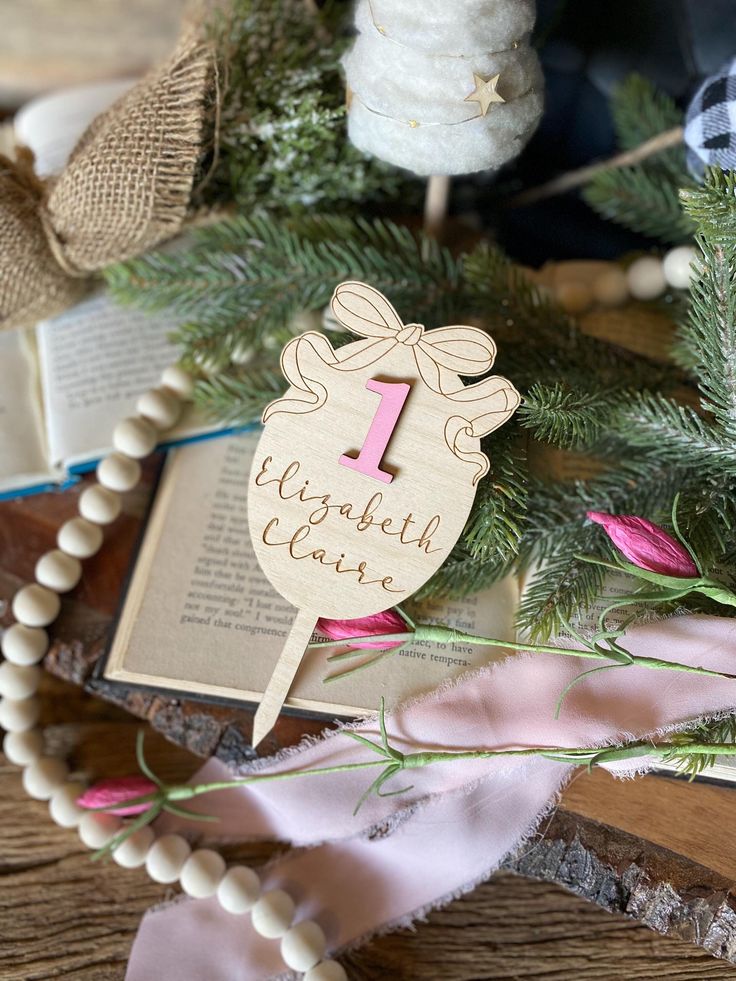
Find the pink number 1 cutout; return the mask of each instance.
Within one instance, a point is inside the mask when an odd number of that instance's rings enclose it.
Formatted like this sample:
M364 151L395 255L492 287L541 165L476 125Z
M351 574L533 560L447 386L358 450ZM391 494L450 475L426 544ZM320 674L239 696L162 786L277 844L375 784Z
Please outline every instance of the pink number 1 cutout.
M380 464L396 425L410 390L410 384L395 382L382 382L371 378L365 385L367 390L376 393L380 396L380 402L360 452L356 458L343 454L339 460L340 464L368 476L389 484L395 475L380 469Z

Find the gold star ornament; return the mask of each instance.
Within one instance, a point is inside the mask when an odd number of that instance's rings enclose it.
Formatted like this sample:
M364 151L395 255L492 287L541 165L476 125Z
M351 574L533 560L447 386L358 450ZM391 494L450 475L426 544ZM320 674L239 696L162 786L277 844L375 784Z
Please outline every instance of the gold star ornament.
M474 91L467 96L464 101L468 102L472 101L477 102L480 108L481 115L485 118L492 103L505 103L506 100L498 93L497 88L500 77L500 73L487 78L474 72L474 79L475 87Z

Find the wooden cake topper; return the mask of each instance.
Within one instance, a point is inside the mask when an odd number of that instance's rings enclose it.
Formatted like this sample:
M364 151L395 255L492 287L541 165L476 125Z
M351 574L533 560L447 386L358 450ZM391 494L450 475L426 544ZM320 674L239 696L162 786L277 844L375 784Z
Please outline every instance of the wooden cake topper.
M482 329L452 325L426 332L421 324L403 324L390 302L377 290L356 281L337 286L330 305L340 323L363 338L335 350L324 335L311 331L291 340L282 351L281 367L290 389L263 412L264 427L249 480L249 525L255 550L263 571L276 590L299 610L255 717L253 746L272 729L319 617L346 619L369 616L406 600L426 582L450 554L467 520L479 480L490 468L479 439L506 423L519 404L519 395L508 380L493 375L466 387L459 376L486 374L493 365L496 349L493 341Z

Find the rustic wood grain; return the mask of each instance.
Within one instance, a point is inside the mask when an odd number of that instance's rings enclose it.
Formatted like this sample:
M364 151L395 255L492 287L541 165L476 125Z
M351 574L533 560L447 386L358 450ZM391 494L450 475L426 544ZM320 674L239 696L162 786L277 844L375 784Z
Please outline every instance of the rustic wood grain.
M681 981L733 977L733 968L692 946L675 942L621 916L608 914L551 884L501 872L482 887L433 914L415 931L406 930L380 939L342 959L353 981L415 981L544 978L553 981L666 978ZM58 977L79 981L122 981L132 941L144 910L172 895L170 888L152 883L142 871L94 864L74 833L58 828L49 821L46 805L25 798L16 768L0 765L0 976L7 981L40 981ZM137 724L109 708L113 721L99 721L100 705L67 685L50 679L43 692L44 709L59 717L58 704L68 705L69 716L81 721L56 723L49 734L53 750L70 750L72 764L86 773L111 775L129 773ZM147 754L155 767L169 780L183 779L191 769L194 758L154 735L147 739ZM258 861L268 857L265 847L230 849L227 857ZM542 871L537 841L534 872ZM553 849L553 839L543 839Z
M15 108L34 95L57 88L101 80L139 75L151 65L166 56L175 41L186 0L40 0L3 0L0 13L0 107Z

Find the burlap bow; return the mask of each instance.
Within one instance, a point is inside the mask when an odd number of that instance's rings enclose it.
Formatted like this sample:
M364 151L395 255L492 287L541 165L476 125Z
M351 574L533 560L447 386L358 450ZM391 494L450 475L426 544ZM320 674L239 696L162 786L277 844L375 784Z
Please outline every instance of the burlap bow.
M0 327L27 323L58 311L78 297L83 279L113 262L130 258L151 248L177 233L189 215L194 184L206 149L206 123L214 89L215 61L213 46L200 38L196 28L188 27L169 60L138 83L87 128L61 176L43 183L34 176L28 151L15 161L0 157L0 238L3 250L0 262Z
M478 466L474 484L490 469L487 457L477 450L477 439L500 427L518 407L521 397L509 381L499 376L491 376L466 387L458 375L481 375L492 368L497 349L491 337L480 329L467 326L449 326L428 331L418 324L404 325L391 303L377 290L360 282L346 282L336 288L330 305L339 323L365 338L335 352L327 338L317 332L306 332L285 346L281 359L282 372L296 393L269 404L263 415L264 423L277 412L304 413L318 410L328 399L328 391L304 363L304 352L312 352L320 363L342 371L358 370L378 362L399 344L411 348L421 378L430 389L453 403L468 403L464 415L452 415L446 422L444 435L448 446L457 457Z

